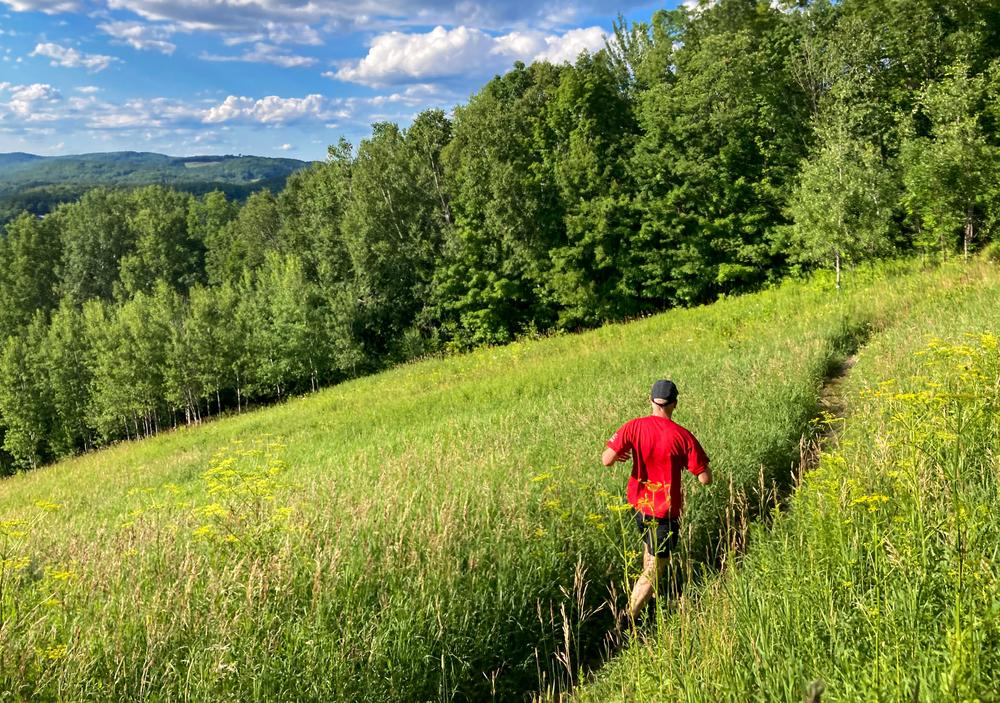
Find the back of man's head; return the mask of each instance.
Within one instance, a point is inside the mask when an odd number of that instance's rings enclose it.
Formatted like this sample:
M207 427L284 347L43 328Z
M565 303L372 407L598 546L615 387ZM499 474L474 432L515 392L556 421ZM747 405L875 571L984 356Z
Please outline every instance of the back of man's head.
M675 384L670 380L658 380L653 385L650 394L650 399L652 403L662 408L677 402L678 390Z

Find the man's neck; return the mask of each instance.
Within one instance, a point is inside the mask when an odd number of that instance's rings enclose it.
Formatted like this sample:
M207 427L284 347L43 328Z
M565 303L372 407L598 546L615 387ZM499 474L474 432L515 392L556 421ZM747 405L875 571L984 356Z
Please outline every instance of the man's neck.
M654 416L672 420L672 415L673 409L667 410L661 408L655 407L652 410L652 415Z

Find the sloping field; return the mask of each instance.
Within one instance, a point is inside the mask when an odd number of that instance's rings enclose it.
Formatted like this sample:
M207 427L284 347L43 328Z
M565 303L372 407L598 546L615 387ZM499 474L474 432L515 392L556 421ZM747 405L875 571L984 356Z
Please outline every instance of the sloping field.
M883 272L839 295L820 280L599 330L412 364L268 409L88 455L0 483L0 699L274 701L504 699L563 685L598 647L610 621L608 592L620 594L638 542L621 509L626 469L603 470L597 459L607 436L624 420L648 411L645 397L652 379L671 376L682 390L676 419L696 433L712 458L717 485L689 493L687 549L694 563L713 560L732 494L753 495L789 478L827 370L860 340L926 298L954 297L967 288L953 270L915 274Z
M838 441L822 457L818 469L807 475L791 502L732 569L692 591L665 615L654 633L636 640L590 684L575 693L580 701L802 701L823 690L822 701L997 701L1000 682L1000 526L995 519L1000 507L1000 280L988 273L928 297L895 326L864 347L846 385L849 414Z

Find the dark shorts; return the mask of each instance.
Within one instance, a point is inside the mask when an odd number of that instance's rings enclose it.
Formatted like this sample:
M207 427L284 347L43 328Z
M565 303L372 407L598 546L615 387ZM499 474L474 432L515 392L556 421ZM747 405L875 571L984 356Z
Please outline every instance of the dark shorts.
M646 515L640 511L634 509L634 519L649 553L661 558L667 556L676 545L679 537L679 520L667 517L663 518L656 518Z

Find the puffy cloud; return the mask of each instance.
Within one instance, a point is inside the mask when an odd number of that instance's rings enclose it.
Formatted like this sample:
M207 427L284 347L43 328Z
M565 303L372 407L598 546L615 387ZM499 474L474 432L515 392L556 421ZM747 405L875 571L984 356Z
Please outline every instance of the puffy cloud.
M540 39L546 46L533 55L533 60L541 60L553 63L574 62L583 51L594 52L603 48L605 44L605 31L598 27L589 27L570 30L561 35L548 35Z
M389 83L424 78L434 78L457 75L483 65L487 61L491 62L495 40L482 30L459 27L449 31L440 25L427 34L409 34L401 32L392 32L376 37L372 43L367 56L355 64L343 67L333 75L340 80L369 84Z
M53 43L38 43L30 56L40 56L50 58L52 66L60 66L70 68L84 68L93 72L100 72L119 59L110 56L97 54L87 54L80 52L75 49L66 47Z
M98 29L120 41L125 43L138 50L153 50L168 55L172 55L177 46L168 40L175 32L177 28L167 25L149 25L138 22L119 21L98 24Z
M39 83L21 85L6 83L0 83L0 93L7 93L7 100L0 100L0 121L12 120L27 122L44 122L58 120L58 115L52 108L62 100L62 94L51 85Z
M285 143L277 147L278 150L283 151L289 151L293 149L294 148L292 144L289 143Z
M541 60L554 62L573 61L583 50L596 51L604 46L604 31L598 27L574 29L561 34L546 34L539 32L515 32L495 37L481 30L462 26L451 30L439 26L426 33L392 32L378 36L372 42L367 55L359 61L323 75L331 78L370 85L382 85L422 79L464 76L473 73L488 73L504 69L516 60L532 61Z
M224 62L239 61L246 62L267 63L279 66L283 68L302 67L308 67L318 62L315 58L286 53L277 47L262 43L257 43L252 50L247 51L237 56L231 56L202 53L200 57L204 60Z
M202 121L207 124L234 122L248 122L269 125L278 125L307 120L325 120L334 116L330 102L320 94L312 94L302 98L282 98L274 95L258 99L247 97L229 96L220 104L206 111L203 116Z
M7 127L26 129L29 123L58 122L72 128L85 127L92 130L193 129L205 130L205 125L238 123L253 126L278 126L295 123L324 123L332 119L349 118L360 108L377 104L374 99L332 99L314 93L301 98L272 96L258 98L230 96L220 103L192 102L161 97L114 102L101 99L88 89L66 98L52 85L40 83L21 85L0 81L0 121Z
M101 88L94 86L89 85L87 86L82 86L74 88L75 91L86 94L94 94L100 92Z
M62 118L72 123L82 123L90 130L135 130L153 128L167 128L185 125L195 125L199 123L203 112L202 108L179 101L163 98L142 99L128 100L121 104L100 100L90 95L83 97L73 97L68 100L68 109L64 110Z

